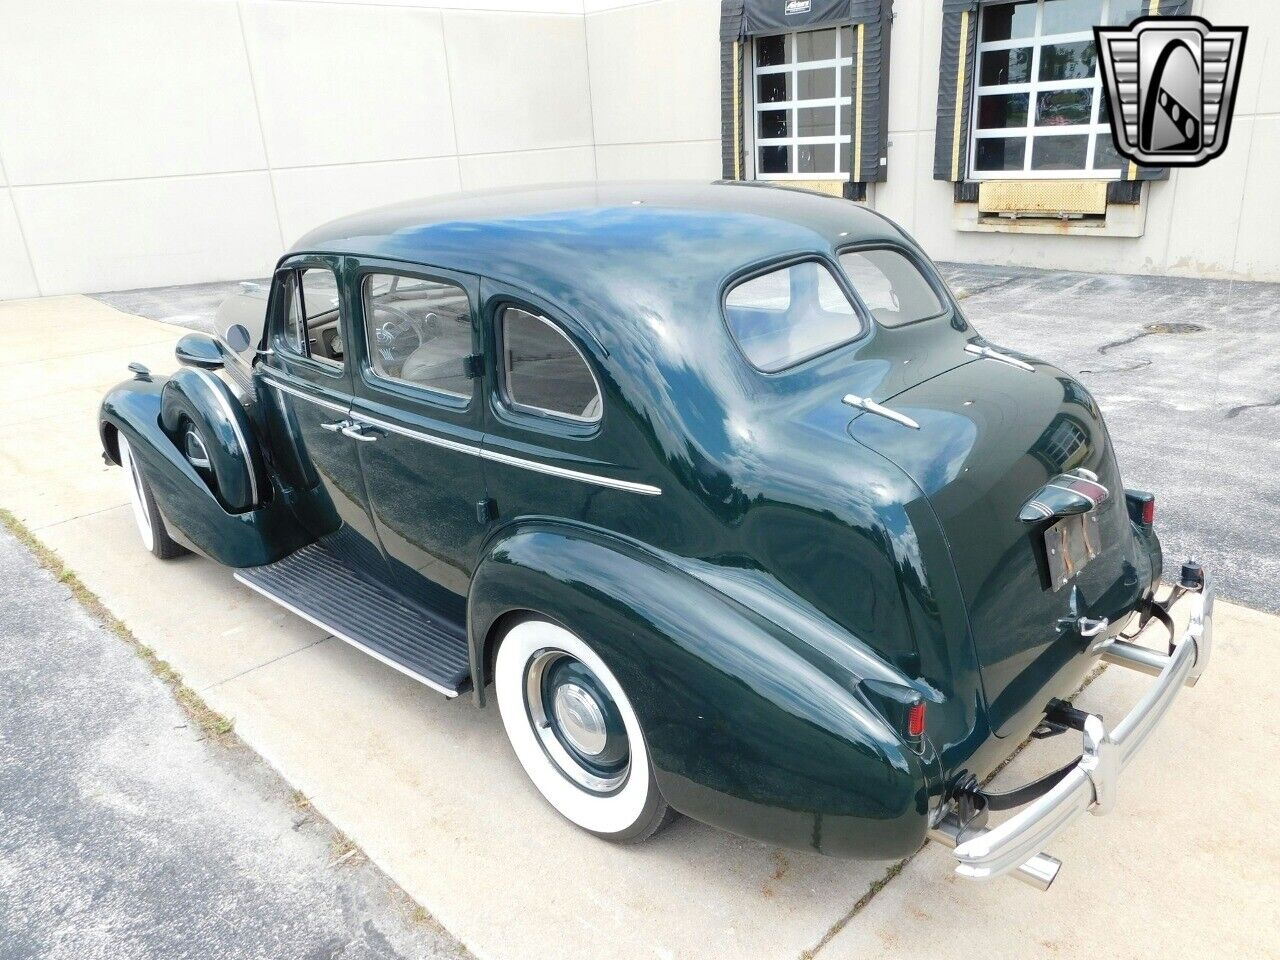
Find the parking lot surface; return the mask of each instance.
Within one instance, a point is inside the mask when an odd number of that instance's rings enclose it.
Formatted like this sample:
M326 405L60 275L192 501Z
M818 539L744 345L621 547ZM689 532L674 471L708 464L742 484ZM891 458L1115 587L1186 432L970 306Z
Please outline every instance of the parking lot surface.
M0 303L0 351L8 360L0 400L12 427L0 436L0 502L31 527L132 630L172 664L212 707L235 721L237 733L468 948L482 958L903 956L945 955L1099 957L1276 955L1275 870L1280 843L1265 821L1280 778L1276 751L1258 748L1276 738L1276 695L1269 681L1280 666L1280 619L1224 603L1212 672L1182 698L1126 776L1114 814L1077 821L1048 851L1067 862L1050 894L1038 894L1010 880L975 886L955 879L945 852L930 844L878 890L891 864L835 861L742 840L685 820L636 849L606 845L564 823L532 792L506 744L496 712L447 701L248 592L217 566L192 557L164 565L144 554L137 542L118 471L101 464L93 414L103 389L121 378L130 359L168 371L179 329L119 312L88 297ZM1090 365L1111 336L1147 319L1154 293L1129 291L1122 316L1104 321L1081 342L1048 337L1041 325L1085 313L1069 286L1128 290L1123 279L956 271L957 283L992 284L964 301L970 316L992 340L1078 369ZM1187 544L1220 550L1223 564L1259 563L1265 546L1207 518L1202 528L1182 523L1182 494L1169 496L1156 457L1141 466L1147 424L1114 400L1120 393L1083 374L1105 408L1128 481L1161 490L1161 525L1170 557ZM1152 335L1152 364L1176 389L1171 395L1145 386L1135 407L1193 405L1205 391L1190 387L1160 352L1197 335ZM1146 679L1112 667L1086 691L1086 704L1118 720L1143 690ZM1065 738L1025 751L1000 777L997 790L1050 769L1079 745ZM1277 455L1263 439L1264 422L1245 441L1260 473ZM1245 306L1264 317L1275 287L1251 292ZM1206 488L1186 495L1216 496L1222 465L1209 461ZM1221 392L1231 404L1254 402L1252 387ZM1216 433L1188 416L1194 442ZM1250 587L1253 605L1265 607L1266 591ZM1069 362L1093 343L1087 363Z
M346 843L249 750L232 742L213 743L130 648L98 622L8 533L0 529L0 731L0 960L139 960L289 958L396 960L463 957L466 953L452 938L424 922L413 902L363 859L346 853Z

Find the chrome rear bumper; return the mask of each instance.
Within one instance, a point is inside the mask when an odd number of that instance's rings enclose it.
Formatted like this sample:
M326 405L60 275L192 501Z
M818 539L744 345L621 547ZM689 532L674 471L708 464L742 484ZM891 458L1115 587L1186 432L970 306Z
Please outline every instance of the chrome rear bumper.
M947 813L930 832L930 838L955 849L956 873L971 880L986 880L1012 872L1020 879L1044 891L1053 882L1061 862L1040 852L1045 844L1082 813L1105 814L1114 806L1120 774L1163 718L1183 686L1194 686L1207 666L1212 645L1214 589L1208 573L1193 594L1189 626L1170 655L1120 640L1105 641L1098 649L1105 661L1156 676L1156 681L1120 723L1108 731L1099 716L1089 715L1083 727L1083 753L1078 763L1054 787L1001 824L990 828L963 824L954 810Z

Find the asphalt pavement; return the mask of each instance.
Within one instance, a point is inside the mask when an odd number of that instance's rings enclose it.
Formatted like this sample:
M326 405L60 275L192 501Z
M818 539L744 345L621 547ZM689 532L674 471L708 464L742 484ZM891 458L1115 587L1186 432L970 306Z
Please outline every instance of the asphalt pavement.
M329 825L309 809L258 756L232 739L209 740L132 649L87 614L73 596L6 531L0 530L0 872L0 960L144 960L196 960L417 960L465 957L465 951Z

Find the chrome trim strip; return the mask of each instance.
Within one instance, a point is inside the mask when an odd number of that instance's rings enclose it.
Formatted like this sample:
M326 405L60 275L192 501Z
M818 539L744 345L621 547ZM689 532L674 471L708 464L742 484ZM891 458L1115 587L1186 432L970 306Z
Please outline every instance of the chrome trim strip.
M348 413L348 407L318 397L281 382L271 377L263 376L263 381L272 387L282 392L307 401L327 409L344 414Z
M457 452L531 471L653 497L662 494L661 488L648 484L617 479L524 459L407 428L318 398L264 375L263 381L281 391L349 416L359 421L403 436Z
M1092 508L1096 508L1101 501L1080 490L1053 483L1046 483L1044 488L1054 488L1078 495L1090 502Z
M909 428L919 430L920 426L917 421L903 414L869 399L852 394L847 394L842 399L842 403L885 418Z
M983 358L990 359L1007 364L1028 372L1035 372L1035 367L1021 360L988 347L970 343L964 347L965 352Z
M661 488L648 484L612 478L516 457L481 447L421 432L368 415L354 409L349 413L353 419L403 436L457 452L479 457L483 459L553 476L570 479L643 495L661 495Z
M225 385L206 370L192 368L202 379L211 383L210 388L232 428L244 458L250 484L251 501L255 510L260 504L255 465L245 437L225 395L217 388Z
M538 462L525 460L495 451L482 449L478 453L483 459L553 476L570 479L643 495L656 496L663 494L660 487L637 482L620 480L587 473Z
M943 821L929 833L931 838L955 847L956 873L969 879L985 880L1030 866L1032 875L1042 872L1036 864L1043 844L1085 811L1102 816L1114 805L1120 775L1168 711L1183 686L1193 686L1208 664L1212 639L1214 589L1207 573L1202 588L1194 595L1189 626L1171 655L1120 641L1098 645L1104 660L1146 673L1157 672L1157 679L1133 708L1113 729L1107 730L1098 716L1088 717L1083 734L1083 752L1079 763L1053 788L992 829L979 828L948 836Z
M277 595L268 591L244 578L238 570L233 577L246 586L271 600L287 610L327 632L332 636L360 650L390 667L452 699L458 696L458 691L452 691L379 653L312 616L298 609Z

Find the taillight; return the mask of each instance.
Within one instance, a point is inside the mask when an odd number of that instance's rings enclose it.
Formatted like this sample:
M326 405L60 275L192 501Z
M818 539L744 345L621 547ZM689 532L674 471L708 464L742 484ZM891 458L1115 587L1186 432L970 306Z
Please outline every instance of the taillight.
M1154 494L1144 491L1129 489L1125 491L1128 510L1132 522L1145 526L1150 526L1154 523L1155 515L1155 498Z
M910 737L917 738L923 736L925 728L926 704L922 699L909 708L907 719L907 732Z

